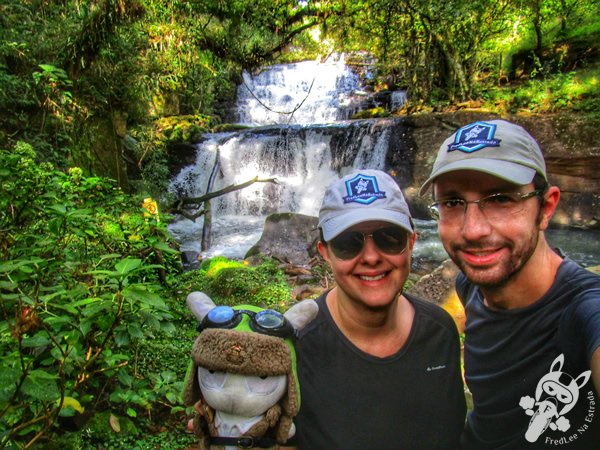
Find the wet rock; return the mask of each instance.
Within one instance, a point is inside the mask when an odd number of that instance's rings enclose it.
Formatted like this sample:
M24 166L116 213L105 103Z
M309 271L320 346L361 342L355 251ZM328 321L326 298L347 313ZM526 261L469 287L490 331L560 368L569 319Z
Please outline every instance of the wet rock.
M421 277L414 285L409 288L407 292L437 304L441 304L446 300L448 296L454 289L454 282L459 270L457 266L449 259L445 261L429 274Z
M182 251L181 254L182 267L185 271L198 269L200 266L200 256L198 252L192 251Z
M453 319L460 334L464 331L466 321L466 317L464 309L456 293L455 286L455 279L459 272L458 268L449 258L429 274L421 277L416 283L407 290L407 292L439 305L449 313Z
M316 245L319 237L317 227L318 221L317 217L293 213L276 213L267 217L261 238L247 253L245 258L261 255L269 256L285 263L298 266L309 265L313 257L317 255Z

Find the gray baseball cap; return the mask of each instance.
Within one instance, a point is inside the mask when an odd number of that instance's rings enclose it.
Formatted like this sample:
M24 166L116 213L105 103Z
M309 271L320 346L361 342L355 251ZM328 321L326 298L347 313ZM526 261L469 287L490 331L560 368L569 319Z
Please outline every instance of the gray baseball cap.
M539 146L533 137L521 126L502 120L491 120L474 122L459 129L441 145L430 176L420 189L419 194L424 195L436 177L446 173L459 170L472 170L487 173L517 185L524 185L531 182L537 172L547 180L545 162Z
M398 225L412 233L413 230L409 208L399 187L391 176L380 170L365 169L356 171L330 184L326 189L319 212L319 226L323 231L323 238L327 241L331 240L345 230L357 224L368 221L383 221Z

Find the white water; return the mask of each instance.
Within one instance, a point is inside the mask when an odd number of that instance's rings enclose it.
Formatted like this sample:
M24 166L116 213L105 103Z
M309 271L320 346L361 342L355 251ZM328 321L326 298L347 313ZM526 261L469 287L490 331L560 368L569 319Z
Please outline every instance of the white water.
M375 129L367 122L358 127L347 123L342 129L342 134L347 133L346 128L353 127L354 142L339 159L349 161L347 165L338 166L337 170L332 169L335 164L331 149L332 129L328 127L285 128L286 135L273 134L273 129L263 134L260 129L241 133L226 133L207 135L207 140L199 145L195 164L185 168L172 180L170 190L180 196L195 197L204 195L218 148L220 155L220 173L213 187L213 191L245 182L257 176L261 179L276 178L276 183L255 183L250 186L212 200L213 222L213 246L202 256L207 257L221 255L233 258L242 258L248 249L259 239L266 215L276 212L293 212L316 216L324 190L331 181L351 171L353 167L383 168L388 147L389 129ZM203 220L199 217L195 222L185 219L179 219L170 226L170 231L180 243L181 250L199 252Z
M238 88L238 96L237 109L239 117L239 123L257 126L279 124L303 124L330 123L349 117L344 112L351 104L360 88L358 77L347 67L343 56L336 55L324 61L306 61L293 64L272 65L253 77L245 71L243 75L243 82Z
M368 121L342 121L356 96L362 92L357 78L344 64L343 57L320 63L313 61L267 68L258 76L244 75L245 82L238 89L239 101L237 107L240 122L253 125L284 124L280 126L263 126L242 132L205 135L205 141L199 144L195 165L184 168L172 181L169 190L179 196L199 196L205 193L218 149L220 154L220 173L212 191L255 178L276 178L278 183L259 183L213 200L212 246L202 257L221 255L240 260L260 237L266 216L274 212L295 212L316 216L325 187L330 182L356 168L384 168L393 121L383 119ZM550 242L563 248L575 260L585 265L600 265L600 232L552 231L548 233ZM413 254L417 258L441 261L447 257L438 239L434 222L417 221L419 236ZM185 219L177 220L168 227L182 250L200 253L200 247L203 219L199 217L195 222ZM403 93L394 93L391 100L393 109L405 100ZM292 116L271 111L291 111L297 108ZM249 94L248 86L260 100Z

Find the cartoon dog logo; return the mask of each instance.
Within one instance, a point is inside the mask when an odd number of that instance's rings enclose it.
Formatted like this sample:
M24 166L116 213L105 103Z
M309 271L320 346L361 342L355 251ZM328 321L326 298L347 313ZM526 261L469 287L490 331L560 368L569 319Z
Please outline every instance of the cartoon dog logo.
M560 354L552 363L549 372L540 379L536 387L535 400L529 396L522 396L519 405L525 410L526 414L532 416L525 437L528 442L535 442L548 427L553 430L567 431L570 427L570 422L564 415L570 411L578 401L580 388L586 384L591 375L591 370L584 371L575 379L561 370L564 364L564 354Z

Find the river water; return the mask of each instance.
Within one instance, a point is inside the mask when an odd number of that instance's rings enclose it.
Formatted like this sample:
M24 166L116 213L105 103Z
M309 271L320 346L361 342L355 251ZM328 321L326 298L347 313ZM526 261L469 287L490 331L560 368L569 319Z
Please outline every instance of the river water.
M180 217L168 227L183 251L201 254L205 258L221 255L240 260L260 237L265 218L273 212L293 212L316 216L325 187L334 179L342 176L356 168L386 169L386 156L390 148L390 139L402 119L347 120L365 97L359 78L345 65L344 57L336 56L323 62L311 61L267 67L257 76L244 75L244 81L239 87L234 120L250 127L240 132L207 134L197 145L196 162L173 177L169 190L179 196L199 196L204 194L217 152L220 160L220 169L213 191L257 177L277 179L278 183L259 183L213 200L212 248L202 253L200 247L203 219L199 218L194 222ZM561 230L548 231L549 240L583 266L600 265L600 231ZM419 234L413 256L423 261L442 262L447 256L437 237L435 221L416 221ZM405 93L397 92L390 97L397 107Z

